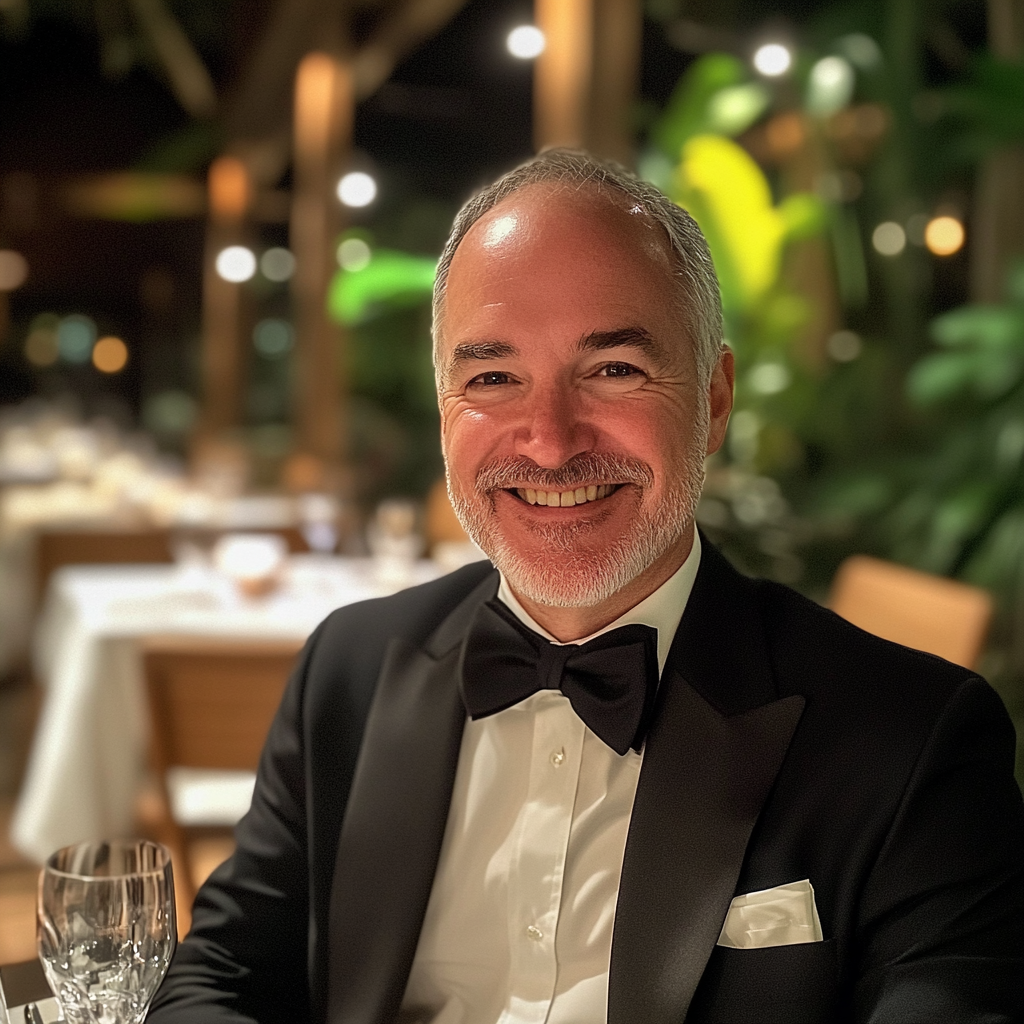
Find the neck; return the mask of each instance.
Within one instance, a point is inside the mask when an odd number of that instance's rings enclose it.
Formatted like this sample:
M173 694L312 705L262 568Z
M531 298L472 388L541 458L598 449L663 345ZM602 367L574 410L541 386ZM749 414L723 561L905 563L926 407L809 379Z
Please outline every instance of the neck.
M679 570L692 550L694 530L685 530L682 539L642 573L624 587L599 604L585 607L558 607L539 603L528 598L511 588L517 599L529 615L550 634L563 643L571 642L589 636L613 622L658 589Z

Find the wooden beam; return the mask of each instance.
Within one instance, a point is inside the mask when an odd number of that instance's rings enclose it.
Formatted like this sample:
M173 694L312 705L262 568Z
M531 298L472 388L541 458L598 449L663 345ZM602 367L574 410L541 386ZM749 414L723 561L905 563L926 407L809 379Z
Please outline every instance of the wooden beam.
M336 269L335 242L343 226L342 209L334 189L350 153L354 114L353 76L350 62L325 52L308 53L299 65L295 83L293 200L290 239L297 262L292 287L296 340L296 382L295 398L296 450L321 460L326 466L339 466L346 456L344 392L345 333L326 316L326 293Z

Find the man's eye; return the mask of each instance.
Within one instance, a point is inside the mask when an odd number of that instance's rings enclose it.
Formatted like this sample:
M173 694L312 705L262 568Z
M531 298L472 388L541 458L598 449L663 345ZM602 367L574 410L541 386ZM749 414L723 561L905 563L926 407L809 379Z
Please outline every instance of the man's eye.
M602 371L605 376L618 378L631 376L640 372L635 366L625 363L610 363L603 367Z
M475 377L469 382L470 386L477 385L488 387L501 385L509 383L511 378L508 373L501 371L489 371Z

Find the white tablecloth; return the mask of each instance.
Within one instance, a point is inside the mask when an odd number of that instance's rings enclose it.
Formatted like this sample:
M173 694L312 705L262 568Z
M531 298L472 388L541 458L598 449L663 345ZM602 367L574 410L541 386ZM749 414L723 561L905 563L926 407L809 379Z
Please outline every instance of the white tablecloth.
M45 695L24 782L12 822L11 837L18 850L40 862L64 844L131 834L135 794L145 766L148 725L138 640L147 635L175 633L224 637L305 638L332 609L395 589L382 587L369 560L302 555L291 558L281 588L262 600L241 598L229 582L202 570L184 570L171 566L72 566L54 573L34 641L34 666ZM414 568L412 582L424 582L440 573L433 563L421 562Z

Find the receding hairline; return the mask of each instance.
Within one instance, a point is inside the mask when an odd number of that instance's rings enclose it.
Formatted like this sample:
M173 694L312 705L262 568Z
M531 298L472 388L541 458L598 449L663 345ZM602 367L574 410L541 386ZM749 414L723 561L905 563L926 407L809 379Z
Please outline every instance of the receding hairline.
M696 357L699 375L706 384L722 350L722 314L719 288L707 242L691 215L653 186L612 161L596 158L581 150L549 148L470 196L457 215L438 264L433 301L435 370L441 334L449 270L457 249L479 221L525 190L543 187L551 192L587 193L612 208L642 211L646 220L658 226L662 252L668 256L674 306Z
M607 187L600 181L586 181L578 184L558 179L545 179L525 184L501 199L472 222L460 238L449 263L449 269L466 240L502 215L507 208L533 196L539 196L542 201L557 198L560 193L570 195L572 204L582 210L609 211L624 215L625 219L617 218L621 224L637 225L635 218L642 218L645 229L656 231L659 251L668 273L674 273L676 257L669 234L664 226L650 211L617 188ZM637 243L636 247L639 252L643 247ZM623 237L627 245L632 241Z

